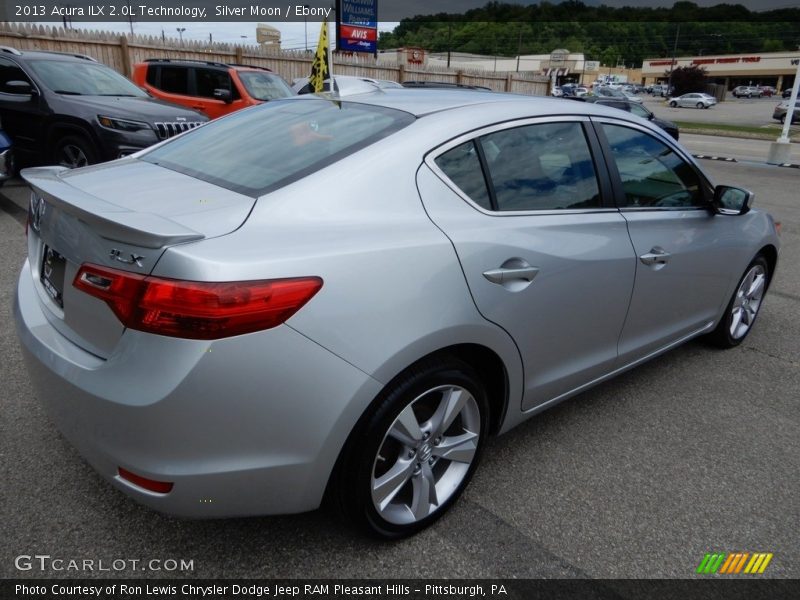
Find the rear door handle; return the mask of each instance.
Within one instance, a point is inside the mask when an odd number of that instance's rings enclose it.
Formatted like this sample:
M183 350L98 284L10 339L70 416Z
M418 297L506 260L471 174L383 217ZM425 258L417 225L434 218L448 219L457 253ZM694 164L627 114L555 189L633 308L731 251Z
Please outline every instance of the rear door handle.
M529 266L524 267L508 268L499 268L486 271L482 274L486 279L492 283L501 284L513 281L524 281L531 282L538 273L540 268Z
M671 254L665 251L663 248L657 246L652 248L650 252L642 255L639 257L641 262L646 265L664 265L671 259Z

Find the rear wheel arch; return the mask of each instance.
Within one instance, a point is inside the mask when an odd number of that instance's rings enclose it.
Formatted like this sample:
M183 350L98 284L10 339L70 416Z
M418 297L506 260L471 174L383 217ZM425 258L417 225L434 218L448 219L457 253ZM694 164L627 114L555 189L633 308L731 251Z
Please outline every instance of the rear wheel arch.
M496 435L500 430L509 406L509 382L507 369L503 361L495 351L481 344L463 343L439 349L422 357L395 375L365 409L354 425L341 449L329 476L325 496L330 499L342 465L343 459L353 443L363 432L372 414L384 399L387 391L393 389L396 383L424 365L450 358L464 363L476 372L486 390L489 412L488 435Z

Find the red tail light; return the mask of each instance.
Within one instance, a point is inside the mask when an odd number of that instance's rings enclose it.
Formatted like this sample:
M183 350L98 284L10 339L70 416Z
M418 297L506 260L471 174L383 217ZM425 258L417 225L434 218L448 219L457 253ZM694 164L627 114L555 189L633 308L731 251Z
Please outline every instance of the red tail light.
M105 301L125 326L134 329L168 336L193 339L216 339L268 329L281 324L293 315L319 291L323 282L319 277L227 282L196 282L152 277L84 263L78 272L73 283L76 288Z
M118 473L120 477L142 488L158 493L166 494L170 492L174 486L173 482L168 482L152 480L133 473L121 467L118 467Z

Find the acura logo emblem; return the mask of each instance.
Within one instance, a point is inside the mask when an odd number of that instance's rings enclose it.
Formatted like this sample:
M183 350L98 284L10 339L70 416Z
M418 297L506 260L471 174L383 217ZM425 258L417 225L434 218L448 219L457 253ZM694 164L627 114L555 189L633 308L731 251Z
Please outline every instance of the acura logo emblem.
M46 210L46 204L44 198L35 196L32 196L31 201L31 226L33 230L39 232L42 219Z

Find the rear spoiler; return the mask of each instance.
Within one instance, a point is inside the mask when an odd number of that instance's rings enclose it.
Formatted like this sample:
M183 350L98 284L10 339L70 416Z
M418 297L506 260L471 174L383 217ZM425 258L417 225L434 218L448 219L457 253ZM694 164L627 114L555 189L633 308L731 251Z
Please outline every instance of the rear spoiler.
M71 169L61 166L52 166L22 169L21 177L31 186L35 194L45 199L47 203L76 217L87 224L103 238L146 248L162 248L166 246L184 242L202 240L205 235L159 215L134 211L118 206L75 188L60 176Z

